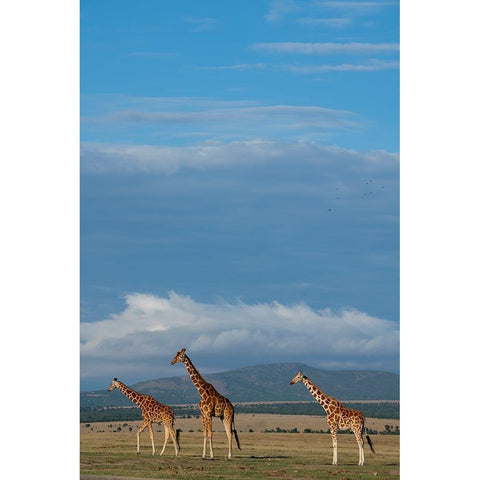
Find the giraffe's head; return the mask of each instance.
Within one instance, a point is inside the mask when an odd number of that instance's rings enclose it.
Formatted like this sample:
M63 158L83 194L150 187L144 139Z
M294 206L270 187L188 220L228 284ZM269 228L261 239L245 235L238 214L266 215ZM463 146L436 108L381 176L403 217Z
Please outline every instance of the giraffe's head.
M119 382L117 378L114 378L111 383L107 390L108 391L110 391L116 388L118 388L119 384Z
M290 382L290 384L294 384L300 382L302 382L305 377L301 371L300 370Z
M176 363L181 363L185 361L185 348L184 348L178 352L177 353L171 362L171 365L173 365Z

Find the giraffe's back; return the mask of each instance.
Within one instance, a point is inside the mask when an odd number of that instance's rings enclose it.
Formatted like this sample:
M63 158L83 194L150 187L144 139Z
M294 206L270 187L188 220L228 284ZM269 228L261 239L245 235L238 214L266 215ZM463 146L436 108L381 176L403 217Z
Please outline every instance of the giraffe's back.
M160 402L151 396L147 396L142 406L143 417L153 422L163 422L167 420L174 420L174 412L171 407Z

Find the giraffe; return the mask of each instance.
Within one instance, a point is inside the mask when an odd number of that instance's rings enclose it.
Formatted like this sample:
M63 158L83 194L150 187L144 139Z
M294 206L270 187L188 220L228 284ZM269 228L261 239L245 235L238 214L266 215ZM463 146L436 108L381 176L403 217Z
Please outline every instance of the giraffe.
M238 448L241 450L237 432L234 426L234 408L230 401L218 393L212 385L204 380L191 361L185 353L185 348L181 349L172 360L171 365L178 363L184 363L194 385L198 390L201 399L199 403L203 430L203 437L204 441L202 458L206 458L206 446L208 437L210 452L210 458L213 459L212 436L212 417L216 416L222 420L228 439L228 459L232 459L232 433L234 434Z
M302 381L306 387L317 401L324 409L327 414L327 422L329 426L333 445L333 465L337 465L337 429L344 430L351 429L355 435L359 449L359 465L364 465L364 452L363 447L364 443L363 436L365 433L365 416L359 411L348 408L344 406L336 399L327 395L323 392L307 377L299 371L290 382L291 385ZM368 434L366 434L366 438L373 453L375 453L372 443Z
M155 449L152 425L153 422L163 423L165 431L165 438L162 450L160 455L163 454L169 437L171 437L174 445L176 457L180 448L179 441L179 436L180 430L174 430L174 411L167 405L160 403L152 396L140 393L128 387L115 377L107 390L110 391L116 389L120 390L125 396L140 407L142 411L143 423L138 430L136 434L137 438L137 454L140 454L140 434L147 426L149 430L152 447L152 455L155 455Z

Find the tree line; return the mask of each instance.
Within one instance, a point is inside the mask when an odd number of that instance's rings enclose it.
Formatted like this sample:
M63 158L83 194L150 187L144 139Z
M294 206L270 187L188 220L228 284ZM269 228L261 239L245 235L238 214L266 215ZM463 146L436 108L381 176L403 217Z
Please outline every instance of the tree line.
M240 413L262 414L260 413L291 415L310 415L325 416L324 410L318 403L314 402L265 404L235 404L235 412ZM93 422L128 421L142 420L141 409L135 406L130 407L82 407L80 410L80 423ZM382 403L346 403L346 406L360 411L367 417L374 418L399 419L400 409L399 403L380 402ZM195 406L173 406L174 411L177 418L199 418L199 409Z

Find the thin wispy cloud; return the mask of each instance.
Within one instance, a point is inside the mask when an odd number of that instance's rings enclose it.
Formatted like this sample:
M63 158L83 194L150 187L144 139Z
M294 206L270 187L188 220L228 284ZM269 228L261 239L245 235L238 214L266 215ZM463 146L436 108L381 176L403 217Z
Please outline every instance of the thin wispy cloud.
M396 366L399 343L398 325L394 322L375 317L354 309L344 309L335 312L329 309L315 310L305 304L287 305L276 302L256 304L234 303L200 303L187 296L170 292L167 297L138 293L126 295L126 308L102 320L81 324L81 336L82 374L84 378L108 375L113 376L119 371L127 372L135 360L135 372L139 380L175 373L169 367L169 360L179 348L185 347L203 360L228 353L228 358L222 366L264 363L266 357L271 361L303 361L307 358L315 358L318 366L322 366L322 361L336 362L339 367L344 362L351 362L352 351L358 359L355 367L360 368L377 364ZM149 366L153 358L155 364Z
M269 117L272 122L276 119L288 121L303 119L307 122L313 122L317 125L339 127L347 125L352 126L354 123L352 119L354 113L344 110L337 110L314 106L270 105L272 106L260 106L228 108L200 111L181 112L163 111L152 112L130 111L122 111L103 116L86 118L85 121L96 122L126 122L161 123L222 122L226 120L244 122L261 121Z
M149 111L180 109L187 110L189 109L194 110L225 108L232 108L259 105L260 101L248 100L225 100L212 97L178 96L165 97L159 96L143 96L112 94L85 94L81 96L86 104L85 107L90 108L95 107L95 110L99 110L111 112L122 109Z
M399 2L393 1L325 1L321 2L316 3L329 8L336 9L355 11L366 11L379 10L386 7L397 6L399 5Z
M159 57L173 57L179 55L179 53L177 52L166 52L144 51L138 51L136 52L132 52L127 55L130 57L150 57L154 58Z
M395 43L363 43L359 42L345 43L333 43L329 42L325 43L284 42L267 42L254 44L250 47L255 50L271 53L303 54L308 55L343 54L372 54L396 52L399 50L399 45Z
M328 72L368 72L386 70L399 69L399 61L370 60L368 63L360 64L349 64L349 63L333 65L311 65L307 66L293 65L284 65L283 69L287 70L293 73L302 74L312 74Z
M344 27L351 24L352 20L348 17L334 18L320 18L304 17L297 20L298 23L304 25L316 26L329 27L335 28Z
M174 99L150 98L102 98L93 98L83 109L84 114L81 119L84 135L83 140L110 141L121 138L128 142L151 144L165 141L185 144L190 136L190 142L197 141L199 137L208 137L213 140L220 141L244 140L261 138L298 139L314 135L316 139L341 132L360 132L366 122L354 112L313 105L261 105L246 101L216 101L212 99L186 98Z
M216 22L216 18L206 17L184 17L182 20L186 23L191 24L194 28L192 29L196 32L201 32L206 31L211 29L215 26Z
M209 67L204 67L204 69L217 70L239 70L239 71L243 70L262 69L266 69L268 66L264 63L242 63L244 64L239 64L219 66Z
M123 109L96 115L86 115L81 119L85 131L91 131L98 135L100 131L112 131L112 128L122 128L132 134L147 126L152 135L156 131L160 131L163 138L176 137L180 134L185 138L190 134L194 137L209 134L212 139L243 139L263 137L274 138L291 138L297 136L299 131L304 130L302 134L315 132L318 136L323 132L360 130L363 121L353 112L326 108L318 106L268 105L251 105L239 103L235 107L227 102L223 105L219 103L190 105L187 100L176 104L163 104L163 108L153 109L151 104L145 106L138 104L136 109ZM180 132L178 126L182 127Z
M336 64L305 65L297 64L246 64L225 66L207 67L213 70L253 70L251 69L278 71L284 71L296 74L312 74L328 72L367 72L396 69L399 69L399 62L394 60L369 59L367 62L354 64L350 63Z
M351 23L353 17L372 14L377 14L387 7L398 6L400 2L392 1L329 1L307 0L271 0L268 11L265 17L266 22L271 23L278 23L289 18L294 18L298 15L306 15L311 16L320 14L324 14L329 11L336 11L349 16L344 19Z

